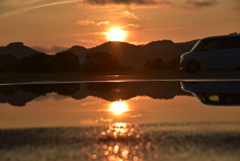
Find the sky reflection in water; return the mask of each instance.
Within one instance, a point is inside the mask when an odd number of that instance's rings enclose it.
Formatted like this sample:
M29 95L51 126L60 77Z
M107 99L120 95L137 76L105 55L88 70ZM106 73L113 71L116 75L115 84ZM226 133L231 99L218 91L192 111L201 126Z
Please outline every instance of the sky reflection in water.
M0 88L0 118L0 128L20 128L37 127L72 126L107 125L110 123L123 122L134 124L153 123L160 123L164 122L171 123L178 122L182 123L191 122L236 122L240 121L239 115L240 111L239 106L215 106L205 105L201 102L189 92L186 92L181 89L180 82L145 82L143 83L107 83L73 84L62 84L58 86L45 85L23 86L7 86Z

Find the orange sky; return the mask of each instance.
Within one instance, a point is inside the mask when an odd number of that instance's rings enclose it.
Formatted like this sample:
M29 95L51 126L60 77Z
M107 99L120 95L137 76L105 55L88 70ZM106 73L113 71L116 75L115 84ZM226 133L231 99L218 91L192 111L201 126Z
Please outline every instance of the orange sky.
M114 40L108 33L114 28L118 28L126 36L120 39L129 43L138 44L144 44L158 40L169 39L175 42L182 42L214 35L222 35L234 32L240 32L240 0L23 0L0 0L0 46L5 46L11 42L19 41L30 47L37 46L47 52L44 48L48 48L48 52L60 50L64 47L68 48L74 45L79 45L89 48L94 47L110 40Z

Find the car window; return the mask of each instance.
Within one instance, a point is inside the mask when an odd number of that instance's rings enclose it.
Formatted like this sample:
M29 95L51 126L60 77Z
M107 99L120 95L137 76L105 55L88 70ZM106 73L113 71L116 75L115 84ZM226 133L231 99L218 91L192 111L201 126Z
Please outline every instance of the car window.
M235 48L240 48L240 38L238 37L234 37L236 38L228 38L223 41L223 47L224 49Z
M214 50L219 49L218 46L218 40L212 40L208 42L204 47L205 50Z
M198 51L198 49L200 45L201 43L202 45L202 40L199 40L193 47L191 50L192 51Z
M213 40L207 40L202 42L197 49L197 51L202 51L211 50L215 50L220 48L220 44L219 40L215 40L217 39Z

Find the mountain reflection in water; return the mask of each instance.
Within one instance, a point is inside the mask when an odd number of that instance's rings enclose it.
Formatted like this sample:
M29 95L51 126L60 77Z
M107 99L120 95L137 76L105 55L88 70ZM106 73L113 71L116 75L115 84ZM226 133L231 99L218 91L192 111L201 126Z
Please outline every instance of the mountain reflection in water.
M130 83L124 82L126 83L97 83L75 84L49 84L27 85L5 86L0 86L0 103L8 103L14 106L25 106L29 102L41 96L44 96L50 93L57 93L58 95L67 96L71 97L77 100L80 100L90 96L101 98L108 101L112 101L125 100L139 96L148 96L155 99L171 99L178 95L192 95L188 93L181 90L179 82L140 82Z

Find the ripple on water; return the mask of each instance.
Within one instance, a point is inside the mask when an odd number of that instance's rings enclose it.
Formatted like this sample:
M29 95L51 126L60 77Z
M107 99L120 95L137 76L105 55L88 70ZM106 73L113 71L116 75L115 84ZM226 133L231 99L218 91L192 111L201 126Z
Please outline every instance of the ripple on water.
M215 123L183 124L154 124L142 125L119 122L103 127L80 127L58 128L19 129L10 129L0 130L0 155L3 160L78 160L107 160L105 161L117 160L121 161L128 160L138 161L149 160L239 160L240 156L240 136L239 123L218 123L222 126L234 126L238 127L238 130L225 131L219 130L206 131L202 130L197 130L201 127L219 125Z

